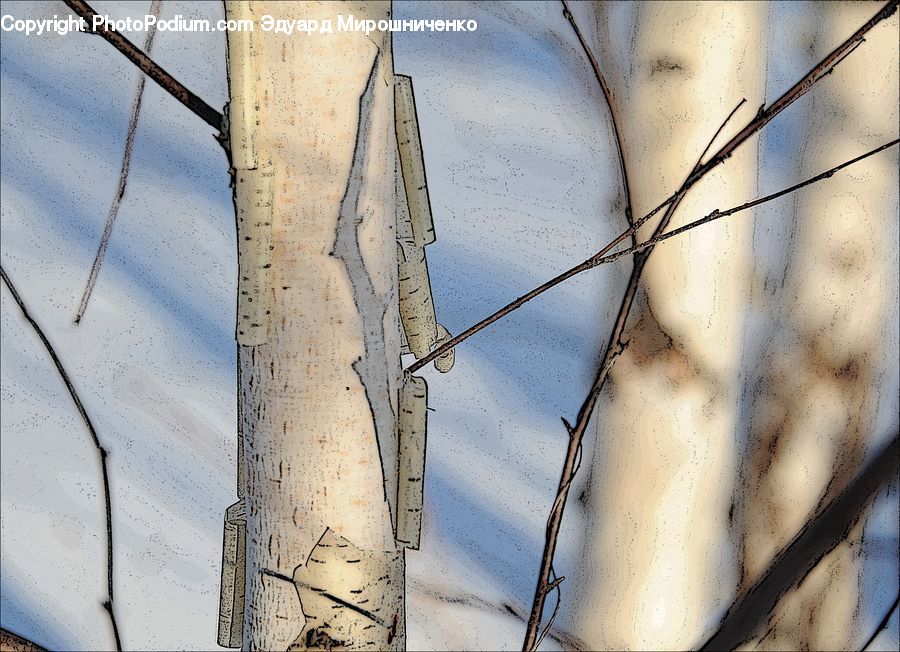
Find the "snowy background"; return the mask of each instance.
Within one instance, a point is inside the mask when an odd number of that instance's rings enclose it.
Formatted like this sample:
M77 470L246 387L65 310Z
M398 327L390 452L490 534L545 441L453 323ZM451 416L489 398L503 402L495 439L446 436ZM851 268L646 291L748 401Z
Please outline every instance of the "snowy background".
M138 70L101 38L83 34L32 36L9 32L0 41L2 264L60 353L110 456L116 558L116 611L126 649L215 649L223 512L235 499L234 219L225 157L207 125L150 81L146 86L127 190L88 313L78 328L72 322L117 182ZM455 333L598 249L624 228L610 216L619 178L606 115L586 61L557 3L424 3L396 1L395 17L476 19L475 33L400 33L394 39L396 71L413 76L438 241L427 250L439 320ZM573 418L590 384L629 270L627 261L590 272L550 292L460 347L452 374L426 370L431 405L423 547L408 558L408 645L410 649L519 649L533 590L547 516L567 441L559 417ZM0 602L1 625L52 649L108 649L113 643L104 609L106 544L99 462L86 430L38 339L2 290L2 555ZM225 105L224 35L159 32L152 57L213 107ZM868 564L862 631L870 631L894 598L897 585L897 492L881 497L867 532ZM791 33L804 19L805 3L775 3L770 10L768 98L776 96L807 71ZM770 125L762 140L761 193L776 190L793 180L803 100ZM777 248L789 201L759 210L756 251L772 270L784 263ZM556 569L565 576L575 564L578 512L567 510ZM61 2L0 2L0 13L38 19L68 12ZM222 3L163 1L162 15L220 19ZM896 363L885 377L879 434L897 426ZM92 7L115 17L143 16L150 2L94 2ZM747 314L748 352L758 345L762 316ZM876 648L897 648L897 613ZM144 33L125 35L142 45Z

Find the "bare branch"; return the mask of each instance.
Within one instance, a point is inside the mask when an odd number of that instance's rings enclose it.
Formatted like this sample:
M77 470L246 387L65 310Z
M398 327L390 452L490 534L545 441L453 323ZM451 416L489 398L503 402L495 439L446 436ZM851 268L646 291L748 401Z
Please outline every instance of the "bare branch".
M900 435L895 435L891 442L884 447L831 502L818 510L793 539L773 560L765 572L746 593L736 600L723 619L717 631L702 645L701 650L731 650L750 639L754 633L766 620L786 592L803 581L820 560L846 538L874 494L896 481L900 459Z
M614 97L604 77L597 61L592 51L586 42L565 0L561 0L564 17L569 21L590 64L600 87L608 108L616 142L617 151L625 201L625 210L627 222L630 226L633 221L633 206L626 165L615 105ZM635 232L632 236L633 244L637 244Z
M871 29L894 13L900 0L891 0L878 13L818 64L768 108L762 108L753 120L715 154L707 163L697 166L678 190L654 209L636 221L632 225L590 258L540 285L452 338L427 355L410 365L406 370L414 373L470 337L519 308L532 299L578 274L592 268L592 260L604 256L620 243L638 230L641 226L667 206L676 201L692 186L716 166L722 163L744 142L831 72L856 46Z
M114 574L113 559L113 543L111 495L107 462L108 453L101 444L96 430L63 364L43 330L30 314L23 300L0 264L0 276L26 320L32 327L49 355L66 387L89 433L93 443L98 452L101 467L106 517L107 549L107 599L101 604L108 614L112 628L117 650L121 651L122 647L113 605L113 578Z
M621 339L645 263L653 248L649 248L634 257L634 263L615 323L603 355L603 359L592 386L579 411L575 427L567 427L569 434L568 448L558 487L557 495L548 518L545 542L531 613L527 627L523 648L526 652L537 648L541 640L535 638L543 612L546 591L543 587L547 585L553 568L553 559L569 489L580 464L581 443L598 397L604 385L614 361L627 345ZM687 191L687 186L683 185L674 201L670 204L654 233L654 238L665 228ZM744 101L743 99L729 114L705 147L693 169L698 168L712 144Z
M900 594L898 594L891 606L888 609L879 623L875 630L860 649L865 652L882 631L886 629L892 616L900 604Z
M223 115L214 109L188 89L120 33L101 24L95 31L111 44L159 85L218 132L220 143L226 138ZM85 0L63 0L68 7L87 21L89 29L92 25L92 19L97 13Z
M631 247L593 260L595 265L607 264L629 255L643 252L659 243L682 234L695 228L716 220L744 211L794 192L802 188L831 177L837 172L893 146L900 144L900 139L895 139L889 142L825 171L789 187L768 195L749 201L737 206L721 211L717 209L700 218L671 231L656 235L646 241Z
M585 431L613 363L625 346L621 338L644 265L653 247L658 243L679 235L704 224L746 210L775 199L827 178L841 170L900 143L899 138L787 188L723 211L715 210L701 218L667 233L657 233L647 241L621 251L594 259L593 266L611 263L625 256L635 254L635 263L600 369L589 393L581 407L574 427L563 420L569 435L569 443L557 493L548 521L545 544L531 615L528 624L524 649L529 650L536 648L537 633L545 601L559 529L569 489L577 469L576 458Z
M577 469L575 459L588 424L613 362L624 346L621 339L646 261L657 243L722 217L746 210L832 176L836 172L896 144L897 140L893 141L788 188L724 211L716 210L704 217L669 233L664 233L671 219L690 187L698 171L710 165L714 158L704 165L703 160L708 150L730 119L746 100L742 100L732 111L713 136L657 226L650 240L622 251L604 256L599 255L581 264L591 268L633 254L634 264L622 302L596 378L580 410L574 428L568 428L570 439L556 498L550 512L543 555L523 649L532 650L540 643L537 634L547 592L545 588L549 581L556 544L567 495ZM761 109L756 119L763 113Z
M102 235L79 306L74 323L79 324L85 312L107 250L113 226L118 214L121 201L124 195L129 172L133 148L146 79L146 75L140 74L136 93L133 101L117 189L110 207ZM156 29L155 23L149 28L143 48L148 55L151 51ZM149 14L158 17L160 12L161 0L153 0Z

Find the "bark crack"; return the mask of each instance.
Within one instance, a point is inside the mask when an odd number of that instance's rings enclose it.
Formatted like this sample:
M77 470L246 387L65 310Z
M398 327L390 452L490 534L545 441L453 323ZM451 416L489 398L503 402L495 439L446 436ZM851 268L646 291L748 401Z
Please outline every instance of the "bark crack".
M359 99L359 113L356 140L346 187L340 205L335 241L330 255L343 263L361 316L364 352L352 365L363 387L372 417L382 472L382 483L385 502L389 504L386 484L387 474L384 464L382 435L393 432L393 416L391 407L387 353L385 343L384 317L389 308L390 292L380 296L376 291L363 257L359 239L359 230L367 216L367 211L359 206L364 184L364 169L367 157L367 145L372 125L371 113L374 94L374 82L380 59L380 51L376 51L364 90ZM388 413L375 406L386 406Z

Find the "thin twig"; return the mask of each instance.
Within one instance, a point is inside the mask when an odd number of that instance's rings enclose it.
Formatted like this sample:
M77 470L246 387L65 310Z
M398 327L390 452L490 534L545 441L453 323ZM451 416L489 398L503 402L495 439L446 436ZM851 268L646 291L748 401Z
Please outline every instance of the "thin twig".
M593 53L583 36L565 0L561 0L563 8L563 15L570 23L589 62L600 87L608 108L615 138L624 195L626 220L630 226L633 221L633 206L623 146L618 122L614 96L609 87ZM636 233L632 233L633 244L637 244Z
M615 139L624 196L626 221L629 226L633 226L633 205L623 145L618 122L614 96L608 85L592 50L584 38L565 0L561 0L563 15L571 25L586 57L587 57L601 90L609 112ZM556 576L551 560L548 573L555 578L547 584L540 589L542 593L541 610L546 595L555 590L556 600L553 611L544 628L537 636L537 628L541 622L533 622L533 613L527 622L529 632L533 627L538 639L533 644L534 649L538 647L550 632L561 605L562 596L560 586L565 578ZM637 232L633 230L631 237L633 245L638 245ZM562 419L571 437L572 430L566 421ZM550 527L550 519L546 526Z
M756 630L764 623L785 593L802 581L821 560L846 538L874 494L896 481L900 456L900 436L895 435L891 442L883 448L831 502L817 511L787 546L775 556L765 572L729 609L715 633L702 645L701 650L729 650L734 649L751 638Z
M872 634L867 640L865 644L860 648L862 652L865 652L881 632L886 629L892 616L900 604L900 594L899 592L891 606L888 609Z
M561 605L562 597L560 586L566 576L557 577L552 558L550 558L547 577L545 585L541 587L542 596L541 613L543 609L543 601L548 593L555 590L556 596L556 601L550 617L531 648L536 649L552 629ZM574 476L580 468L583 456L582 449L579 443L576 452L576 459L572 475ZM554 514L561 499L559 492L547 521L546 527L549 531ZM526 624L527 630L531 632L534 609L534 604ZM573 435L573 429L563 417L563 423L570 437ZM535 626L535 633L540 623L539 619ZM550 580L551 574L554 579Z
M118 214L120 205L125 192L130 166L133 148L142 101L146 78L145 74L140 74L136 93L133 101L120 172L116 193L111 204L101 238L77 312L74 323L79 324L85 312L107 250L113 226ZM150 55L156 30L156 22L148 30L143 50ZM162 0L153 0L149 13L158 18Z
M113 605L114 594L113 587L114 568L113 563L113 541L111 495L107 462L108 453L101 444L96 430L63 364L43 330L30 314L23 300L0 264L0 276L26 320L32 327L49 355L66 387L83 421L98 452L101 466L106 518L107 548L107 599L101 604L108 614L114 635L116 650L121 651L122 647Z
M532 299L572 277L593 267L592 260L604 256L620 243L638 230L641 226L667 206L680 198L686 190L733 154L736 149L780 113L807 92L818 82L832 71L856 46L873 27L894 13L900 0L891 0L872 18L811 70L768 108L763 107L752 121L721 148L710 160L696 168L688 177L682 187L651 211L642 217L590 258L549 280L513 301L494 313L463 331L405 369L414 373L470 337L519 308Z
M95 31L122 53L160 86L217 131L221 143L227 135L224 131L224 119L222 114L214 109L182 84L117 31L113 29L108 29L102 22ZM87 21L89 31L93 25L92 20L97 13L85 0L63 0L74 12Z
M434 584L428 584L410 579L406 584L410 591L420 591L427 597L446 604L456 605L479 610L484 613L491 613L503 616L510 616L523 623L527 621L527 615L521 607L509 602L493 603L474 594L468 593L460 593L455 590L449 590L445 587ZM563 649L578 652L588 649L587 644L576 637L572 634L554 626L548 633L547 637L558 642Z
M747 210L833 176L837 172L900 143L900 139L896 139L787 188L722 211L717 209L705 216L670 232L656 234L648 240L632 247L594 260L595 265L607 264L634 253L636 262L599 372L581 409L575 427L571 426L564 420L570 439L556 498L552 506L548 522L544 551L530 619L527 628L524 650L534 650L540 642L537 634L548 588L556 542L568 492L578 467L575 461L587 426L590 420L597 399L605 383L613 362L626 345L621 338L643 267L650 252L656 244L718 219Z
M722 211L717 209L705 216L670 232L656 233L649 240L627 249L593 260L595 265L609 264L625 256L635 254L635 264L600 369L589 393L579 412L575 427L566 424L570 439L556 498L551 509L539 576L523 649L531 650L536 647L537 633L546 595L556 543L567 496L577 468L575 461L584 433L592 415L595 404L607 378L613 362L626 345L621 338L643 268L649 254L656 244L718 219L744 211L830 177L841 170L900 143L899 138L787 188Z
M561 522L570 486L579 467L578 458L582 440L598 397L601 392L613 363L627 346L622 337L645 263L652 249L652 244L634 257L634 262L627 287L599 369L588 395L580 408L575 427L565 424L569 435L569 444L558 487L557 494L548 519L545 543L531 612L522 649L528 652L535 649L539 643L537 633L543 612L546 591L543 587L548 584ZM669 205L653 236L657 237L668 223L687 191L687 186L683 185L673 202ZM697 169L714 141L742 103L743 99L728 115L701 153L693 169ZM591 265L596 266L596 260L591 260Z
M654 236L649 239L634 246L594 260L596 265L608 264L626 256L643 252L659 243L680 235L695 228L716 220L744 211L794 192L804 187L825 179L829 178L839 171L900 143L900 139L895 139L863 154L789 187L731 208L721 211L717 209L703 217L688 223L676 229Z

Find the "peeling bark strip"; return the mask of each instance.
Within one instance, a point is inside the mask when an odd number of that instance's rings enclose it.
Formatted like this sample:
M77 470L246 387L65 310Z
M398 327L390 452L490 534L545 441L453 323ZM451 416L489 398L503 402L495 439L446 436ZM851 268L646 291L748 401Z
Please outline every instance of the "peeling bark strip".
M240 249L242 282L255 282L244 270L268 271L268 280L256 281L250 290L268 285L268 333L258 344L238 346L244 499L246 507L246 565L242 647L249 650L323 649L401 649L405 646L404 551L394 538L397 491L397 405L400 383L400 322L397 291L396 220L397 147L394 120L392 53L389 34L344 32L293 37L255 31L251 40L233 33L229 39L230 132L234 153L236 207L259 212L260 176L270 164L271 220L251 218L249 227L268 227L270 261L245 261L268 250ZM388 20L391 3L266 2L264 12L287 19L323 19L351 13L361 19ZM226 2L229 19L251 14L256 3Z
M395 75L395 124L400 154L401 167L409 212L411 217L412 235L416 246L422 247L435 241L435 236L420 136L411 77L404 75Z
M422 513L427 427L427 385L424 378L407 375L400 395L399 408L399 460L400 474L398 490L396 539L412 549L419 549Z
M270 312L270 280L275 174L267 154L261 153L261 102L259 96L262 60L258 53L257 37L250 31L228 31L228 54L227 63L230 97L228 119L238 243L238 284L236 338L240 345L257 346L267 341ZM254 13L251 2L231 2L226 4L228 18L232 20L253 20Z
M386 439L394 434L396 421L393 411L377 410L375 405L391 406L389 370L390 364L386 353L384 319L389 310L389 303L394 297L388 293L378 294L364 259L360 228L367 215L359 210L360 199L364 190L364 167L367 163L366 152L371 130L375 76L379 61L377 53L372 62L364 90L360 97L357 129L350 169L340 206L331 256L343 263L361 321L364 352L352 365L362 385L371 412L385 484L384 489L387 498L387 483L396 473L396 455Z
M219 611L218 645L230 648L240 648L242 643L242 632L244 611L246 558L246 518L244 501L240 500L228 508L225 515L222 570Z
M397 135L399 162L402 178L398 180L397 240L398 244L397 254L399 271L400 312L406 341L405 352L411 353L418 359L427 355L438 345L449 339L448 331L437 322L425 250L425 246L435 241L434 229L411 78L403 75L394 75L395 130ZM452 350L435 360L435 368L445 373L453 367L454 355Z
M311 553L306 564L295 569L294 580L306 619L304 630L289 649L331 649L337 647L344 649L394 649L396 640L403 637L403 624L396 607L404 602L403 583L395 580L403 577L403 551L397 550L387 556L380 551L363 550L328 528Z
M233 167L238 170L255 169L259 164L258 137L260 122L260 104L257 98L260 74L258 53L255 48L256 42L254 32L233 30L227 32L227 66L229 86L229 99L228 122L232 162ZM253 20L254 14L251 2L226 2L227 19L237 21Z

